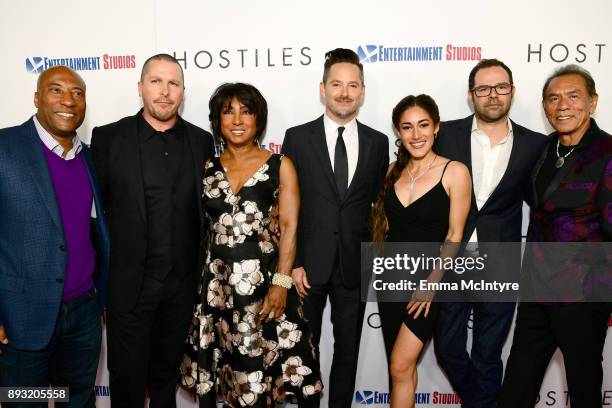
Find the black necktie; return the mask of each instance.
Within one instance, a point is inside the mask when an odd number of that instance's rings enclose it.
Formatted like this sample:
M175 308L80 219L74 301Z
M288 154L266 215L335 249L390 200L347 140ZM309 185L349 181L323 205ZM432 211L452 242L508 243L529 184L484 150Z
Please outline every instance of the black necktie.
M338 135L335 148L334 165L334 173L339 194L343 199L348 187L348 160L346 147L342 135L346 127L340 126L338 129Z

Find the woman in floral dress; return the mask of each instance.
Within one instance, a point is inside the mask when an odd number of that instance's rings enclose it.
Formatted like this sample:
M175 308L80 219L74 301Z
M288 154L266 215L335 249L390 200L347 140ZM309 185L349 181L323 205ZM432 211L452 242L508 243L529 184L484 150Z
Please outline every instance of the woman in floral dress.
M286 394L294 395L302 406L309 406L318 400L322 387L318 362L315 357L309 329L304 320L301 301L291 283L291 271L296 249L296 233L299 208L299 190L296 172L290 159L261 149L258 145L267 123L267 103L257 89L248 84L235 83L219 86L209 102L211 129L223 146L223 153L206 164L203 186L203 205L207 215L209 232L205 251L206 261L202 276L199 302L195 308L187 344L188 349L181 365L181 382L183 387L195 390L203 407L213 407L218 397L229 407L269 407L276 401L283 401Z

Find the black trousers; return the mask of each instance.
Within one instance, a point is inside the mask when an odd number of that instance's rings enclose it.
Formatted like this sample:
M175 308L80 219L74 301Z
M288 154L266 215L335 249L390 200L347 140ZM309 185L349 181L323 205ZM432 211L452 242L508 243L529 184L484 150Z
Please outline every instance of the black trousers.
M435 352L440 366L448 377L449 381L462 400L462 408L494 408L502 384L503 372L502 350L509 333L514 315L515 303L507 302L446 302L440 304L440 312L434 338ZM471 352L467 351L467 341L469 318L473 310L472 333L472 343Z
M352 403L355 384L361 332L365 307L365 303L361 302L360 288L346 288L342 281L340 271L336 269L327 285L313 285L308 291L308 295L304 300L304 314L309 323L313 336L313 342L318 359L323 313L328 295L331 306L331 321L333 326L334 348L329 383L326 388L329 396L329 407L340 408L350 408ZM318 401L315 405L310 401L306 403L300 402L300 407L306 406L310 407L319 406Z
M179 278L170 273L162 283L145 276L139 298L133 310L127 313L114 310L110 304L107 314L108 365L112 408L125 407L143 407L145 398L145 389L149 396L151 408L167 408L176 406L176 391L179 375L178 369L185 341L195 299L195 290L192 278Z
M546 305L535 303L521 303L519 307L511 352L508 361L503 385L498 401L498 408L532 408L536 403L543 378L553 353L559 347L563 355L570 400L572 408L585 408L600 407L602 402L601 388L603 376L602 363L602 354L607 331L607 324L611 311L610 304L600 303L579 303L564 305Z

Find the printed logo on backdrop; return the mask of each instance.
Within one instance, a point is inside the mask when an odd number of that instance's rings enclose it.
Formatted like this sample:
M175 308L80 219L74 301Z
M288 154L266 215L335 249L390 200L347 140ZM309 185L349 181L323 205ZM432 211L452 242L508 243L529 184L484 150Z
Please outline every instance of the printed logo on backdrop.
M434 391L432 392L419 392L415 393L415 401L416 405L422 404L446 406L457 405L461 405L461 400L458 394ZM388 406L391 402L391 394L387 392L369 390L355 391L355 403L361 405L381 405Z
M482 46L449 44L443 45L427 45L405 46L389 46L381 45L367 44L358 46L356 51L362 63L406 62L410 62L431 61L435 62L448 61L476 61L482 59Z
M311 47L307 46L297 46L299 47L253 48L221 49L204 49L193 51L172 51L168 53L172 55L182 64L184 70L191 69L199 69L203 70L214 69L234 69L256 68L289 69L293 67L306 66L310 65L312 61L311 52Z
M390 392L383 392L367 390L363 390L361 391L355 391L355 403L362 405L368 405L383 404L387 405L390 404Z
M96 397L110 397L110 387L106 385L95 385L94 390L95 388L95 393Z
M365 63L373 63L377 62L378 58L378 47L374 45L367 45L363 46L358 46L357 53L360 59L360 62Z
M271 142L267 144L260 144L261 148L269 151L272 153L280 154L281 152L282 147L282 143L277 143ZM215 144L215 156L218 157L220 156L222 152L221 147L219 144Z
M135 55L111 55L106 53L100 56L70 56L52 57L46 56L26 57L25 62L27 72L38 74L49 68L62 65L70 68L76 71L91 71L108 70L131 69L136 68L136 59Z
M595 43L558 43L554 44L534 43L527 44L527 63L533 63L549 62L558 63L602 63L606 57L606 43L600 42Z
M570 406L570 396L568 390L551 390L541 389L536 400L536 404L541 404L538 406L555 407L566 407ZM601 406L612 406L612 389L602 389L602 397Z
M28 72L37 74L42 72L44 69L44 62L43 58L39 57L28 57L30 58L26 58L25 62L26 64L26 68Z
M261 148L270 151L271 153L275 153L277 154L281 153L282 145L282 143L277 143L272 142L265 144L261 144Z
M382 325L380 319L379 313L375 312L369 314L366 320L369 327L373 329L380 329ZM469 330L473 330L473 309L468 318L467 327ZM612 327L612 315L608 323L609 327Z

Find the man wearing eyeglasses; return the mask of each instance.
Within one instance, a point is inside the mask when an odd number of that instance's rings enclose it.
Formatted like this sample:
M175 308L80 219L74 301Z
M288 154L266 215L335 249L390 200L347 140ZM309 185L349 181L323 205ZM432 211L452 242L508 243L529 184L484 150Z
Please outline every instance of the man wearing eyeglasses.
M520 126L509 119L509 113L515 91L511 70L502 62L496 59L483 59L473 68L469 76L468 99L475 113L466 118L442 123L438 136L438 148L441 155L463 162L469 168L473 181L473 191L471 207L464 231L464 241L468 242L464 256L477 258L489 242L521 242L522 210L523 201L531 202L529 189L531 172L546 142L545 136ZM463 302L442 303L435 339L435 348L439 362L462 401L462 407L494 407L501 384L503 372L501 353L511 326L515 305L515 301L499 302L476 302L472 292ZM520 270L520 251L511 262L505 262L500 269L499 265L484 270L482 276L466 277L470 279L490 278L492 274L518 279ZM467 340L468 320L473 312L472 351L467 353Z

